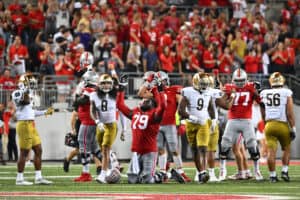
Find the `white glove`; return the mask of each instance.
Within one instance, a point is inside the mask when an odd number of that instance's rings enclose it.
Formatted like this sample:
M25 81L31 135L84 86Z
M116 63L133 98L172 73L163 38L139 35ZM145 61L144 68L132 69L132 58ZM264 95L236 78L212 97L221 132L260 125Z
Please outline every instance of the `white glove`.
M217 119L213 119L212 122L210 129L210 132L213 133L214 133L216 128L218 124L218 120Z
M96 121L95 119L95 123L97 124L98 129L102 132L104 131L104 124L97 119Z

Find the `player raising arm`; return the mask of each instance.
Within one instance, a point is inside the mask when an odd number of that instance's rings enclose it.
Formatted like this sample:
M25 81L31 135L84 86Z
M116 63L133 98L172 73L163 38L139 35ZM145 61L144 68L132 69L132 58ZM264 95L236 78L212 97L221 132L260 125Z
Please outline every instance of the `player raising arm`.
M279 182L276 173L276 160L277 142L279 142L283 151L282 160L282 166L281 177L284 181L289 182L290 180L288 173L288 167L290 158L291 142L295 139L296 135L295 119L294 115L293 106L292 92L289 88L284 88L285 79L279 72L275 72L270 76L269 81L272 89L266 89L262 91L260 95L265 106L265 107L261 109L263 118L266 123L265 128L265 134L268 148L269 152L268 157L268 166L270 174L270 182ZM289 128L290 125L291 131Z

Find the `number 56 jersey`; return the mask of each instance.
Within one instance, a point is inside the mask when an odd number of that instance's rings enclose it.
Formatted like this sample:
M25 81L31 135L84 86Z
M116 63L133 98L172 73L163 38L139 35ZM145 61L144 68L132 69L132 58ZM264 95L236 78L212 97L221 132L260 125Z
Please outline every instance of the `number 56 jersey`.
M265 117L266 121L269 120L275 120L285 122L287 121L286 110L287 98L292 96L292 92L290 89L286 88L274 88L272 89L267 89L262 91L260 95L265 106Z

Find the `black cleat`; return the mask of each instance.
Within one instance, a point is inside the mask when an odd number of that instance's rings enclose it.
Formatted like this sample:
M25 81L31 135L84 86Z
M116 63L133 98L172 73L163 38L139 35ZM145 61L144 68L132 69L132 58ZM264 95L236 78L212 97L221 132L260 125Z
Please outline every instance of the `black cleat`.
M281 178L286 182L290 182L290 178L289 177L288 172L283 172L282 170L281 174Z
M171 175L173 179L180 183L185 183L185 181L183 177L174 169L171 169Z
M280 181L279 180L276 175L275 177L270 176L270 179L269 179L271 183L275 183Z
M208 176L207 172L203 172L205 173L201 173L197 176L199 176L199 183L201 184L206 183L209 179L209 174Z
M65 158L63 164L64 173L65 172L69 172L69 169L70 161L66 161L68 160Z

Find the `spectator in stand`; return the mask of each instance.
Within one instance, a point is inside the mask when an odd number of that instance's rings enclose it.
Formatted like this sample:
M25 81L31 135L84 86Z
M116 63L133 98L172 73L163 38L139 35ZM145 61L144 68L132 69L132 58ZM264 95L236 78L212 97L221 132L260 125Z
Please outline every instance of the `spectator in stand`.
M8 154L8 160L11 161L17 161L18 159L18 150L16 142L16 124L17 120L15 114L16 110L14 105L12 101L10 101L7 103L7 107L3 115L4 125L4 133L7 133L8 137L8 142L7 146Z
M15 36L14 42L13 43L10 47L8 51L8 64L12 66L13 73L16 73L16 75L20 75L25 73L26 69L26 59L30 58L29 57L28 50L26 46L21 43L21 39L20 36Z
M136 55L137 54L138 59L141 55L141 52L144 45L142 41L142 34L141 30L142 28L141 23L142 25L142 19L140 15L138 13L133 16L133 21L130 26L130 46L129 51L134 49ZM129 55L129 52L128 53Z
M160 69L159 63L158 56L156 52L155 44L153 43L149 43L148 47L143 54L143 69L144 73L148 71L158 71L159 67Z
M94 15L94 16L91 21L91 28L94 40L95 39L97 39L100 34L102 34L105 28L105 21L102 16L101 16L99 12L95 12Z
M209 43L207 48L204 52L203 57L203 67L205 72L207 73L211 73L213 69L217 66L217 61L215 53L217 45L214 43Z
M296 38L300 39L300 9L298 9L295 16L294 17L293 22L294 38Z
M6 43L4 38L0 33L0 72L2 72L4 68L5 64L5 56L4 58L6 49Z
M192 52L188 59L189 61L189 68L191 72L201 72L205 71L201 68L200 57L200 55L198 47L193 47L192 50Z
M51 34L55 34L57 27L56 28L57 20L57 15L58 7L57 2L54 1L50 3L49 1L48 6L46 13L45 14L45 27L44 31L46 36L50 35Z
M288 63L288 54L286 50L285 51L283 42L278 42L278 43L277 47L275 51L272 55L271 59L273 64L272 65L270 71L270 73L276 72L285 73L286 71L287 66L286 66Z
M209 1L211 1L209 5L208 4L208 8L205 10L205 14L208 15L210 15L212 19L216 19L218 18L220 13L219 14L219 10L217 6L218 6L216 1L212 0Z
M43 11L43 4L39 3L37 5L35 4L30 5L30 3L27 7L28 11L29 27L30 28L29 39L30 43L33 42L39 32L44 30L45 24L45 19Z
M14 27L13 30L14 35L18 35L21 36L22 40L23 43L27 45L28 45L28 37L27 33L25 29L28 24L28 22L29 18L23 13L22 9L18 9L11 13L11 18L13 26Z
M268 9L268 6L266 5L264 0L256 0L256 1L251 10L252 15L255 15L256 13L260 13L260 14L264 19L265 17L265 13Z
M117 78L119 73L124 69L124 63L120 57L118 53L118 49L117 48L113 48L110 53L111 55L111 56L107 61L106 63L107 67L107 73L111 75L113 77Z
M67 5L66 1L63 1L59 3L59 6L58 11L56 15L56 28L58 28L62 26L65 26L66 28L70 28L70 18L71 18L70 14L70 10L71 10Z
M80 41L84 46L85 50L87 50L91 49L90 43L92 39L91 31L90 26L90 20L91 14L88 8L88 7L81 9L81 18L78 23L76 30L76 32L79 36L80 34Z
M238 19L244 18L246 16L247 6L246 0L232 0L231 3L232 3L233 13L233 18Z
M250 49L252 50L248 50L248 54L246 55L244 59L245 71L248 73L258 73L259 69L259 64L261 61L261 57L257 57L256 50L254 49Z
M186 72L191 72L191 70L189 64L189 57L191 52L190 51L189 37L187 36L183 36L179 42L178 41L177 50L178 53L177 56L178 70L180 74L182 74Z
M294 74L295 72L294 68L295 60L295 50L293 46L291 44L291 40L289 38L285 38L284 43L284 45L288 55L288 65L287 65L285 73L290 74Z
M2 135L4 135L3 127L4 125L3 118L3 114L5 107L3 103L0 103L0 161L2 165L6 165L6 163L4 159L4 153L3 151L4 147L3 149L2 137L6 137Z
M55 72L57 76L71 76L71 78L74 74L74 70L71 65L69 60L65 59L65 53L62 51L61 51L57 53L57 61L54 65L55 69ZM65 102L66 97L69 95L70 95L71 90L71 86L69 82L70 81L58 81L57 83L58 101L59 102Z
M130 72L138 72L140 71L139 67L140 68L141 63L139 59L138 48L139 50L139 46L140 45L136 44L135 45L131 44L127 55L126 66L125 71Z
M177 9L175 5L172 5L170 8L169 13L164 19L165 23L165 27L166 29L170 29L177 33L178 32L180 27L180 23L179 19L176 15L176 11Z
M238 30L236 30L235 35L235 39L231 41L230 46L230 48L233 53L234 57L234 61L238 62L239 64L243 64L244 60L245 53L247 48L247 44L242 38L241 32Z
M54 75L55 73L54 67L55 57L54 53L51 51L50 46L48 43L44 43L44 47L43 51L39 52L38 56L41 62L40 69L39 68L39 73L42 75Z
M174 65L176 61L176 58L175 60L176 53L171 51L169 47L167 46L165 46L162 53L159 55L159 59L161 64L161 70L167 73L171 73L174 72Z
M15 78L11 76L11 69L8 68L4 68L4 70L2 76L0 78L0 83L2 90L12 90L16 88L16 83Z
M230 51L230 47L228 46L226 46L221 54L219 55L218 60L219 66L218 64L219 72L222 73L231 74L233 70L232 71L233 67L233 56Z

